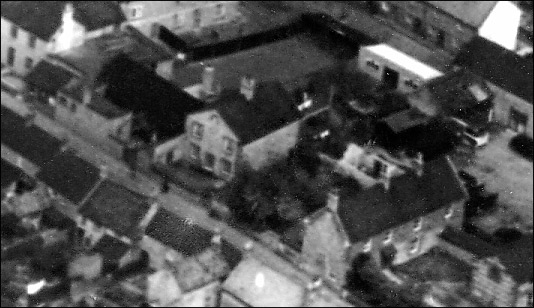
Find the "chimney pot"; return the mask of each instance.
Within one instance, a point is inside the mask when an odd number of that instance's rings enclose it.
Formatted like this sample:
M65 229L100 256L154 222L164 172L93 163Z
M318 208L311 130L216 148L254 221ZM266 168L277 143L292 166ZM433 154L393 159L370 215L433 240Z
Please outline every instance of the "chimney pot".
M215 70L213 66L208 65L204 67L204 70L202 76L202 85L204 93L210 95L208 94L213 94L215 91L214 87L215 77Z
M334 188L329 191L327 201L327 206L332 212L337 213L339 202L339 194L340 190L338 188Z
M244 95L247 100L250 101L253 99L255 93L256 87L256 80L253 78L249 76L244 76L241 81L240 92L243 96Z

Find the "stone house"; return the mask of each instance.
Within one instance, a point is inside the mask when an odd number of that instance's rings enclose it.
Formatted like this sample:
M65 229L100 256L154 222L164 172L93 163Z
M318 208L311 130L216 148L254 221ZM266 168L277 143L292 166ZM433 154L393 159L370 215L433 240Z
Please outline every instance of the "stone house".
M242 81L240 90L223 90L216 101L209 104L205 110L190 114L186 119L187 158L190 162L203 168L224 179L231 179L244 165L257 170L286 155L297 143L300 124L298 111L294 106L290 95L279 82L273 82L256 84L256 80L246 77Z
M370 188L362 189L359 183L353 179L341 181L329 194L326 206L305 219L302 253L305 260L321 269L325 278L340 286L344 285L346 272L350 269L353 261L361 254L368 254L377 264L388 265L383 263L389 252L394 251L393 264L400 264L423 254L436 244L439 233L448 225L460 228L463 220L463 206L466 196L455 169L448 157L444 156L425 163L421 173L410 172L391 178L389 185L375 185Z
M460 66L481 77L486 81L490 89L494 94L493 102L494 106L494 121L498 122L506 126L519 133L524 133L532 138L533 134L533 85L534 81L532 56L528 56L522 57L488 40L477 37L463 47L455 60L454 65Z
M120 7L113 1L104 1L96 3L85 1L66 2L60 1L28 1L20 2L8 1L1 4L1 40L2 44L1 55L1 62L11 67L20 75L24 75L44 56L48 53L60 52L82 44L87 39L110 32L117 28L125 19Z
M133 26L146 36L154 38L157 33L155 31L157 26L163 26L177 34L193 31L197 31L206 28L238 21L242 15L239 10L239 1L119 1L122 10L127 19L126 24Z
M485 305L500 307L531 307L533 294L532 253L533 253L532 234L527 234L514 241L503 243L494 243L488 242L476 236L457 230L447 228L441 233L439 246L460 260L472 266L471 293Z

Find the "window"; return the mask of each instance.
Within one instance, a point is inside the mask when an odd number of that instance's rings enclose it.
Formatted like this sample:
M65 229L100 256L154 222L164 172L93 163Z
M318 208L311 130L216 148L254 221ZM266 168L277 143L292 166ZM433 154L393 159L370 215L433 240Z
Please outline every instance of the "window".
M415 222L414 227L414 231L420 231L422 229L423 225L423 218L421 217Z
M32 68L33 64L33 59L32 59L28 57L26 57L25 62L25 68L28 69Z
M219 17L225 14L225 8L223 4L217 4L215 8L215 16L218 17Z
M28 44L30 48L35 48L36 44L36 37L34 35L30 35L29 37L29 41Z
M420 247L420 237L418 236L411 241L411 244L410 253L414 254L418 252Z
M220 160L221 165L221 169L223 173L227 174L231 174L232 172L232 163L228 160L223 158L223 159Z
M415 90L416 88L417 90L418 86L413 80L409 79L410 80L405 80L405 85Z
M367 66L370 67L375 70L379 70L379 66L375 61L371 60L367 60L366 63Z
M197 122L193 122L192 127L192 136L197 139L201 140L203 138L204 126L201 124Z
M11 28L11 37L15 39L17 38L18 34L18 27L16 25L12 25Z
M142 8L143 10L142 6L133 6L132 9L132 17L134 18L138 18L142 17Z
M14 66L15 58L15 49L13 47L9 47L8 50L8 55L7 64L10 66Z
M227 137L224 137L223 140L224 144L224 148L225 154L229 155L233 155L233 154L235 150L235 141Z
M178 28L183 26L183 18L182 14L176 14L173 16L174 26L176 28Z
M191 157L194 159L199 159L200 157L200 146L196 145L198 144L191 143Z
M379 4L379 9L380 13L384 14L388 14L392 12L391 6L385 1L380 1Z
M391 242L393 238L393 231L390 231L386 236L383 242L384 244L388 244L391 243Z
M67 102L66 98L62 96L58 96L57 101L60 104L66 107L67 106Z
M206 153L205 156L205 168L212 170L214 168L215 162L215 156L211 153Z
M450 207L444 217L445 217L446 220L450 220L454 214L454 207Z
M488 270L488 277L495 282L500 283L501 281L501 272L498 266L494 264L490 264Z
M409 14L404 17L404 21L413 32L424 35L424 34L422 30L422 23L421 19Z
M372 247L372 239L371 239L364 245L363 249L363 253L364 252L366 253L371 251Z

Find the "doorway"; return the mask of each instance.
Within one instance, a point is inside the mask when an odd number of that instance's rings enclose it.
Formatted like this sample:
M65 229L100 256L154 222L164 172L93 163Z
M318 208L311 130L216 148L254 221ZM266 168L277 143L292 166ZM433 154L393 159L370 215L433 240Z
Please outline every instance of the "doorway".
M510 122L509 126L515 131L521 134L521 133L525 133L528 120L528 115L524 114L513 108L511 108L510 113Z
M383 73L382 79L384 83L388 89L396 89L398 84L399 78L399 73L396 71L386 66Z

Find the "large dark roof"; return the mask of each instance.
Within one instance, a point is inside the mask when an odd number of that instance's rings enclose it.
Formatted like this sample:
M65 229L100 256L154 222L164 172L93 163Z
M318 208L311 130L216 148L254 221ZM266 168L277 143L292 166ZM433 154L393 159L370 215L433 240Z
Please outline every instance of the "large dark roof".
M1 16L9 20L29 32L46 41L58 30L62 22L62 14L68 1L1 1ZM87 31L91 31L111 25L117 25L126 20L119 5L112 1L73 1L74 9L74 19L81 24L85 26Z
M35 125L27 125L26 120L10 110L2 106L1 109L1 143L37 165L41 166L49 161L59 152L63 142L50 135Z
M72 154L65 152L55 156L47 163L42 166L42 169L37 173L36 177L41 181L58 193L70 201L77 205L87 196L100 179L100 170L84 160Z
M243 145L250 143L267 135L298 119L299 114L294 104L291 96L279 82L259 83L252 101L247 101L245 97L236 89L223 90L219 99L213 107L220 113L224 120L238 137Z
M465 197L464 191L450 162L448 157L442 157L425 163L423 176L419 177L412 173L407 173L391 180L389 191L381 185L376 185L369 189L359 190L352 187L340 187L340 204L338 210L338 214L351 241L356 242L363 240L392 228L394 228L449 205L453 202L461 200Z
M149 210L149 198L132 191L119 184L106 180L101 183L94 191L80 209L80 214L85 218L89 219L100 226L108 228L121 235L130 236L136 236L139 225Z
M67 84L74 76L70 71L60 66L52 64L52 63L45 59L37 64L30 72L25 78L26 83L31 87L47 93L50 95L55 95L57 91Z
M533 238L532 234L525 234L518 240L507 243L503 243L496 245L488 242L474 235L451 228L446 228L441 234L441 238L450 243L462 249L470 252L481 258L492 257L496 256L518 283L532 281L533 269Z
M134 61L123 55L119 55L106 65L98 81L108 86L104 97L121 108L132 111L136 114L144 113L148 123L158 135L158 140L166 140L184 133L186 115L204 108L204 103L194 98L182 90L176 87Z
M184 219L162 208L160 208L149 224L145 233L152 238L173 249L178 252L183 254L188 257L197 255L206 249L211 245L211 241L213 234L209 231L202 228L192 223L189 223Z
M499 45L481 37L475 37L472 41L463 46L455 60L455 64L466 68L472 72L484 78L488 81L517 96L531 103L533 102L533 85L534 81L533 74L533 62L532 57L522 57L513 52L506 49Z
M21 169L15 166L3 159L2 158L1 165L1 188L3 189L9 186L19 179L24 173Z
M420 91L428 91L431 96L431 100L425 103L433 105L433 107L449 115L463 109L467 109L487 100L494 95L482 78L464 69L459 69L450 72L442 76L433 79L426 83Z

